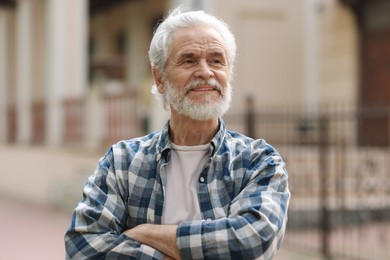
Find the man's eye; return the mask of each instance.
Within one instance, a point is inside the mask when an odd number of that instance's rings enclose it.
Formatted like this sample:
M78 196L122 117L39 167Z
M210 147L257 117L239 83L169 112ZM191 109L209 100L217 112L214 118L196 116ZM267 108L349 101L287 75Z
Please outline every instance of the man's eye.
M193 64L194 62L195 61L191 59L187 59L183 61L183 63L188 64Z
M210 62L213 64L218 64L216 65L223 64L222 60L220 59L212 59Z

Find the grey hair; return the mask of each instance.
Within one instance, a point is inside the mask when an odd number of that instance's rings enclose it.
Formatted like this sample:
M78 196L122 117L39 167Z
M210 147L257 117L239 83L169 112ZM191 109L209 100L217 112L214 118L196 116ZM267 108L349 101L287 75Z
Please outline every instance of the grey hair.
M178 30L198 25L207 25L215 29L221 35L225 48L231 76L233 72L233 67L236 55L236 42L234 36L225 22L220 19L201 10L195 11L183 12L179 7L178 9L173 10L158 27L155 31L149 49L149 58L152 66L156 66L160 73L164 73L167 60L169 53L172 36Z

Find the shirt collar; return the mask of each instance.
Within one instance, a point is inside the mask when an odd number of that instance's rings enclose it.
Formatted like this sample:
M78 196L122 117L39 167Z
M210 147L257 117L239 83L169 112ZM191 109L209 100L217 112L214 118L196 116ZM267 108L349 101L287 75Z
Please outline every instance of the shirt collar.
M209 154L210 158L214 157L217 152L220 148L226 135L226 129L225 124L222 118L219 118L219 129L218 131L212 139L210 143L210 149Z
M168 160L168 156L171 149L171 143L169 137L169 119L165 124L161 132L161 134L158 141L157 148L157 159L158 161L163 158L164 159L167 161Z
M158 141L157 148L157 160L164 159L165 161L169 161L170 150L172 149L171 142L169 136L169 119L165 124L161 132L161 134ZM218 131L212 139L210 143L209 154L210 158L214 157L216 153L221 146L224 138L225 138L226 134L226 129L225 124L222 118L219 118L219 129Z

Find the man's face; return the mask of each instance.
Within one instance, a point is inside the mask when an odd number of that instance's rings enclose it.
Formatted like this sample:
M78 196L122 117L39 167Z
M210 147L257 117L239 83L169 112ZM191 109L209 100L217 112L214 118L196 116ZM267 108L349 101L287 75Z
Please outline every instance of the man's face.
M176 112L194 119L201 120L209 120L223 115L229 107L231 99L231 92L229 68L225 50L222 39L215 30L205 26L198 26L179 30L173 35L172 44L168 58L165 73L162 80L163 86L158 89L164 94L165 99Z

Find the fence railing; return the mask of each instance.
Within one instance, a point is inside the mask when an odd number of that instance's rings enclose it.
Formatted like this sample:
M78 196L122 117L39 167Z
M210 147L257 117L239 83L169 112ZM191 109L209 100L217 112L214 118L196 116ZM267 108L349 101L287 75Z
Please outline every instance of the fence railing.
M129 92L119 94L111 95L106 95L104 98L104 107L106 119L105 127L106 131L104 142L106 144L112 144L120 140L127 139L140 135L140 130L141 124L138 113L137 98L136 92L131 91L127 91Z
M9 143L12 143L16 141L17 122L17 113L16 106L12 104L8 106L7 115L7 130L8 136L7 134L7 139Z
M141 135L141 121L137 109L137 94L133 91L127 91L121 93L96 95L91 98L87 97L67 98L62 102L62 117L63 121L61 125L63 125L61 141L66 144L72 144L85 145L88 139L95 138L91 142L97 143L97 146L104 146L112 144L122 139L127 139ZM47 131L46 126L47 108L46 103L42 100L31 102L31 143L36 144L44 144ZM11 104L8 108L7 121L7 139L8 143L14 143L17 141L18 115L17 107Z
M67 143L71 142L72 143L78 143L83 142L85 134L85 126L86 128L85 121L86 116L85 102L85 98L79 97L81 98L69 98L63 101L64 123L64 134L63 141Z
M45 103L42 101L34 101L31 106L32 126L32 143L40 143L44 142L45 134Z
M390 251L390 148L388 144L390 128L383 128L390 125L390 113L388 108L350 109L343 107L323 107L316 113L311 113L298 109L286 109L279 111L264 108L259 112L247 111L247 116L230 114L224 118L228 128L249 133L255 138L263 138L276 147L286 161L292 195L289 211L289 222L284 246L307 251L315 250L320 252L326 257L332 259L387 259ZM379 130L371 125L372 120L376 120Z

